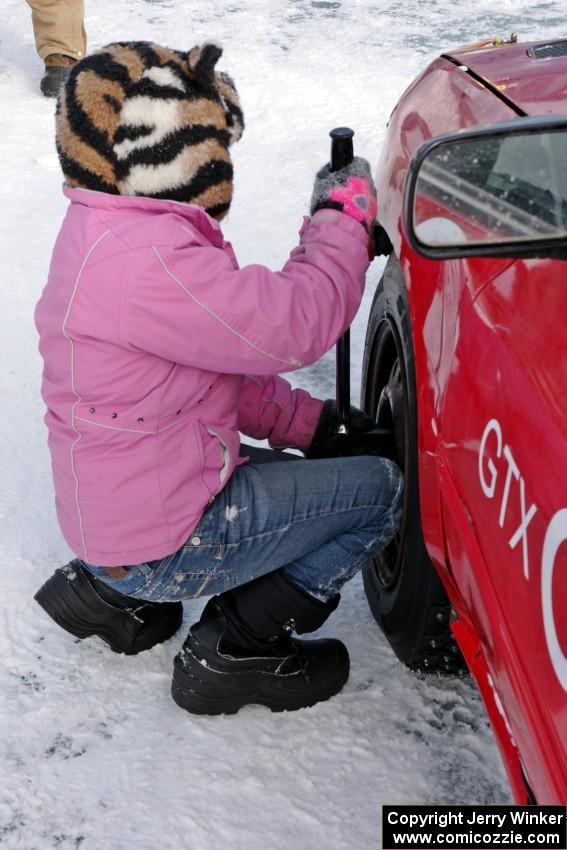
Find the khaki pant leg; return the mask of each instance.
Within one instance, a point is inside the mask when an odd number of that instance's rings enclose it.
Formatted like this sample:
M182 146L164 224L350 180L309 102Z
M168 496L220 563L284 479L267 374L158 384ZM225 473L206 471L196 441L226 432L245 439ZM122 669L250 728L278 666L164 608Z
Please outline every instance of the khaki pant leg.
M84 27L84 0L26 0L32 11L32 21L37 51L40 57L44 60L49 54L62 54L78 59L86 53L86 35Z

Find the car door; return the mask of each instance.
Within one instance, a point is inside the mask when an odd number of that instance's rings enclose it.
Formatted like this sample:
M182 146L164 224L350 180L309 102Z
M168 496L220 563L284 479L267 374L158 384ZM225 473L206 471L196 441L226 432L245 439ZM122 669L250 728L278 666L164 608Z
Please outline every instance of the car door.
M453 485L463 509L459 520L448 516L451 508L445 507L447 534L466 539L465 529L457 527L466 520L478 550L455 558L451 567L480 638L514 737L519 743L529 781L542 788L547 799L553 799L555 780L564 787L565 777L560 778L567 760L567 570L567 358L565 262L537 259L515 261L467 299L445 298L444 327L454 329L451 361L446 364L440 414L441 428L440 461L446 472L447 492ZM551 779L540 776L542 758L548 766ZM474 264L474 260L452 261Z

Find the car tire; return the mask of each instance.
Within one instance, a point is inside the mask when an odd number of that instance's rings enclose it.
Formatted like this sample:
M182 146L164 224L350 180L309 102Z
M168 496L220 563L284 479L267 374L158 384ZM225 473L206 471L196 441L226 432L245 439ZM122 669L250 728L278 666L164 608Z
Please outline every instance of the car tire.
M379 556L363 569L364 587L371 611L399 659L412 669L431 672L457 674L465 670L465 664L449 628L451 609L448 597L426 551L421 524L419 499L417 401L413 343L405 282L396 257L391 254L373 300L367 328L362 375L361 407L383 427L393 427L396 446L396 458L405 475L404 511L400 532Z

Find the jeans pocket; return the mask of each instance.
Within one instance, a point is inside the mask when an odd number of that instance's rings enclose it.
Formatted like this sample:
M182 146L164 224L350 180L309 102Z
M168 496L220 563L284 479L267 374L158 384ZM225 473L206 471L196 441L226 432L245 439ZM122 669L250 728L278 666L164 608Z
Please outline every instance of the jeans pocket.
M127 574L123 574L115 578L104 568L92 565L85 564L86 569L97 579L100 580L118 592L126 596L130 596L135 598L144 591L151 579L153 574L150 564L145 563L125 567Z
M160 577L147 583L143 597L149 601L160 602L169 602L185 600L222 593L234 587L236 582L232 571L216 570L192 570L186 562L182 564L170 565L167 571L162 573Z
M188 556L192 553L206 559L212 559L215 561L223 561L224 547L222 542L218 540L205 539L195 532L194 532L186 543L183 545L182 550L184 556Z
M162 591L162 600L191 599L223 593L235 586L235 580L232 571L189 572L184 574L180 569L175 575L170 585Z
M199 522L178 553L183 557L189 556L191 552L195 559L206 560L212 557L215 562L222 561L224 552L225 546L218 529L215 525L214 518L212 513L207 507Z

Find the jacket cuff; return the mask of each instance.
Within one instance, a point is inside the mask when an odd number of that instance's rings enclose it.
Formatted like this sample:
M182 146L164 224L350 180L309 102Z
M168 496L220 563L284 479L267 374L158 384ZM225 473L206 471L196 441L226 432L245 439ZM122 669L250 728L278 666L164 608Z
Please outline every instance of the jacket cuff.
M309 397L302 405L301 412L301 417L297 419L297 424L294 430L294 447L304 452L309 448L319 422L323 407L323 401Z
M314 213L311 219L304 220L304 225L301 230L301 235L310 224L324 223L334 225L347 232L363 245L367 249L369 237L367 230L362 223L343 212L328 208L321 208Z

